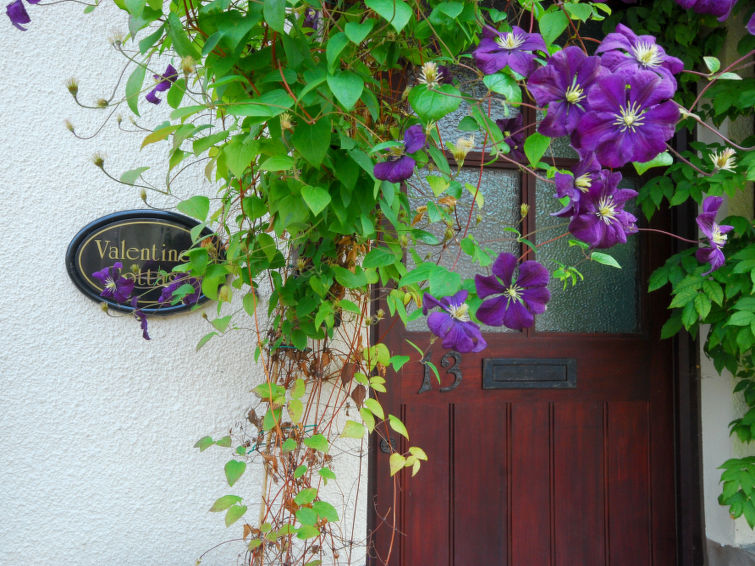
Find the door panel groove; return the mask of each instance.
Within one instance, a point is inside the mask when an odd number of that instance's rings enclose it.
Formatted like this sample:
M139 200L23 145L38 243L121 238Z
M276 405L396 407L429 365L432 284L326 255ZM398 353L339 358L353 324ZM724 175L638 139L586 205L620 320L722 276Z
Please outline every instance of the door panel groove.
M449 429L448 434L449 440L448 455L449 453L448 462L449 475L448 479L449 501L448 536L448 562L449 566L455 566L455 517L456 513L455 492L455 454L456 432L455 405L451 402L448 406L448 425Z

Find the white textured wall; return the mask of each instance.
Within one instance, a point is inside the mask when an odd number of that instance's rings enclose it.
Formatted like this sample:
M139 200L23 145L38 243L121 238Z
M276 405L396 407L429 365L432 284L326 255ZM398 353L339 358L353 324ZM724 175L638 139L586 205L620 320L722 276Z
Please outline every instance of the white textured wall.
M151 324L152 341L144 341L134 318L110 318L76 289L67 276L64 260L67 245L80 228L96 218L115 211L143 207L136 190L108 181L90 161L92 152L104 150L108 167L118 174L162 155L163 147L139 153L140 136L121 136L113 123L94 141L77 141L62 125L68 117L83 134L92 132L106 113L83 110L75 106L64 85L70 75L80 79L82 99L90 102L109 93L122 61L106 41L111 31L125 28L123 16L110 4L85 17L81 6L70 3L45 7L26 5L33 21L25 33L14 29L3 15L0 24L2 117L0 121L2 214L0 257L0 321L3 342L0 351L0 565L13 566L68 564L77 566L128 565L193 565L200 554L224 540L238 537L240 525L226 530L221 514L207 513L214 499L229 492L256 497L260 494L250 473L231 489L225 486L223 466L231 454L214 447L201 454L191 446L204 434L220 436L246 413L251 385L257 380L248 333L213 341L195 354L196 341L210 329L199 313L156 319ZM235 564L238 542L208 554L203 564ZM192 186L201 184L201 173L191 179Z

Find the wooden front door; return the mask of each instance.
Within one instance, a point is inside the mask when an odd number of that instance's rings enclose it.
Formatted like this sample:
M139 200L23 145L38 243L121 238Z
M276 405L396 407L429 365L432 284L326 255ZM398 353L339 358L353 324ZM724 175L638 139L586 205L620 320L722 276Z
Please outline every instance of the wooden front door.
M615 253L623 267L622 271L588 262L579 265L587 280L565 291L557 280L549 286L554 296L547 312L537 319L536 326L523 332L485 332L488 348L479 354L462 354L446 351L436 341L427 355L442 373L440 385L405 339L427 349L431 338L422 318L404 331L387 319L379 324L374 335L393 351L413 357L400 373L388 376L389 393L380 397L386 412L400 416L409 428L410 444L396 434L389 439L403 451L409 445L421 446L430 458L414 479L407 469L390 478L385 440L375 439L372 451L370 518L372 535L370 564L383 564L390 548L390 566L673 566L676 562L674 425L671 345L658 339L665 312L663 297L645 295L647 276L667 251L663 240L641 234ZM516 169L491 170L490 183L516 198L494 203L486 190L486 215L480 223L480 241L510 214L519 215L518 202L527 202L532 207L523 227L542 242L558 234L544 230L558 204L552 200L552 187L522 176ZM554 268L545 247L536 258ZM553 257L569 252L565 237Z

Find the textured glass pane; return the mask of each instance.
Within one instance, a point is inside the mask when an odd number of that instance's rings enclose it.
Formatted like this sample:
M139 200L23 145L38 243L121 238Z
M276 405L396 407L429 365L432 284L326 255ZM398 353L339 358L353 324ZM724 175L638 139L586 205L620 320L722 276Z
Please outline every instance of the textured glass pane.
M561 158L578 159L578 153L570 146L570 137L560 137L552 140L549 148L545 155L549 157ZM537 115L538 124L543 119L544 113L538 110Z
M503 251L518 253L519 247L511 233L503 232L503 228L512 226L516 227L519 221L520 197L520 175L517 171L488 168L483 171L480 189L484 197L484 205L481 209L474 205L471 193L465 190L456 205L455 220L462 227L466 226L472 205L470 226L468 234L473 236L482 247L488 247L495 251L494 256ZM458 273L464 278L473 278L475 274L482 273L489 274L489 268L483 268L465 253L460 251L458 240L453 240L444 251L441 246L432 246L419 243L415 248L420 257L435 261L440 258L440 264ZM479 168L462 168L457 180L463 185L467 183L477 186ZM416 226L432 233L442 240L446 225L429 227L424 220ZM413 208L426 205L428 199L423 197L419 190L415 189L409 196ZM427 331L424 317L409 323L408 329L412 331ZM507 329L486 327L486 331L504 331ZM409 269L414 267L413 258L407 257ZM427 194L433 193L427 188Z
M613 256L623 268L618 269L583 259L583 252L577 247L569 247L567 236L538 249L537 258L552 272L557 266L554 260L576 267L585 278L574 287L569 286L564 290L562 282L553 278L549 286L552 296L546 312L536 318L536 330L543 331L601 333L634 333L640 331L638 314L639 290L637 255L639 242L638 235L628 236L628 242L603 251ZM553 196L555 189L553 184L538 181L536 197L538 208L536 216L538 243L558 236L566 231L568 220L549 216L551 212L559 210L561 206ZM625 179L620 186L628 188L636 188L634 184Z
M467 137L472 133L467 131L460 131L457 127L463 118L470 115L470 104L463 100L458 109L443 118L437 123L443 143L447 148L449 143L453 144L461 137ZM488 92L487 88L475 74L458 67L454 72L454 76L461 91L465 94L480 98L485 97ZM500 119L513 118L519 114L519 110L512 106L504 106L498 99L492 98L490 105L490 116L493 121ZM481 151L484 135L481 130L475 133L475 146L473 151ZM482 109L484 113L488 114L487 101L484 101ZM489 139L486 149L491 148Z

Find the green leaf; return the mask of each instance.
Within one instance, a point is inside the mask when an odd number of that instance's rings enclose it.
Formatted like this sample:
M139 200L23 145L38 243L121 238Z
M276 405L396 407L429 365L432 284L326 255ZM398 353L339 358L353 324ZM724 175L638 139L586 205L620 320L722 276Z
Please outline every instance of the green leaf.
M285 20L286 0L264 0L263 13L265 22L274 30L280 33L285 32L284 24Z
M673 158L669 152L662 152L650 161L639 163L641 162L633 162L633 165L638 173L641 175L651 168L658 167L665 167L673 164Z
M566 29L568 25L568 19L561 9L544 14L539 21L539 25L540 31L546 43L550 44L562 34Z
M225 468L225 473L229 486L233 486L245 471L247 466L245 462L235 460L231 460L226 463Z
M264 94L254 99L238 104L233 104L226 107L228 114L236 116L247 116L270 117L277 116L289 109L293 106L294 101L284 89L275 89Z
M208 447L213 445L214 443L213 439L209 436L203 437L195 443L194 447L199 448L201 452L208 448Z
M299 522L303 525L314 526L317 521L317 514L315 510L311 508L307 507L302 507L296 511L296 517Z
M187 215L202 221L206 220L209 210L209 199L204 196L196 195L186 200L182 201L177 204L177 209L181 212Z
M314 124L310 125L304 122L297 125L292 137L292 142L295 148L313 167L318 168L321 164L330 146L332 124L330 118L322 118Z
M238 496L232 495L226 495L216 500L210 509L211 512L218 512L223 511L227 509L236 503L241 502L242 498Z
M361 76L351 71L345 71L327 75L327 81L331 91L344 108L346 110L352 110L354 106L359 99L364 88L364 82Z
M344 427L340 437L349 438L354 438L359 439L363 437L365 432L363 424L351 420L347 420Z
M297 530L297 538L302 540L306 540L317 537L321 534L317 527L308 525L304 525Z
M605 253L593 251L590 256L590 259L599 263L616 268L621 269L621 265L619 264L617 260L610 255Z
M419 84L412 88L408 98L411 105L415 112L425 121L436 121L459 108L461 101L461 93L453 85L445 84L436 87L431 90L425 84Z
M292 438L287 438L281 445L281 452L284 453L290 452L296 449L297 445L296 441Z
M371 411L370 412L379 418L384 420L384 412L382 407L376 399L372 398L368 398L364 400L365 407Z
M384 19L389 22L398 33L407 25L412 15L412 10L409 5L402 0L365 0L365 4Z
M136 116L140 116L138 109L138 102L144 80L146 69L144 66L138 66L131 74L126 82L125 91L126 100L130 109Z
M522 101L522 96L521 89L515 80L510 76L500 73L496 73L484 76L483 81L489 90L504 95L508 102L514 103L518 103Z
M226 447L230 447L231 445L231 440L230 436L225 436L215 442L217 446Z
M171 11L168 16L167 23L167 33L171 40L174 50L182 57L190 56L196 60L201 60L201 55L199 49L192 42L187 35L183 24L180 19L175 13Z
M318 473L325 481L326 486L327 484L327 480L332 480L336 479L336 475L331 469L327 468L323 468L318 471Z
M344 28L345 34L351 42L358 45L365 39L372 29L376 21L372 19L368 19L361 23L350 22L346 24Z
M324 501L318 501L312 504L312 508L319 516L325 519L330 522L335 522L339 521L339 517L337 511L331 504Z
M331 72L336 69L341 60L341 54L346 45L348 44L349 40L346 34L342 32L340 32L331 36L328 41L326 47L326 57L328 64L328 68Z
M363 267L369 268L382 267L394 264L397 260L395 255L388 247L379 247L371 250L365 257L362 263Z
M226 527L230 526L245 514L247 510L247 506L235 505L228 509L225 518L225 523Z
M328 442L322 434L316 434L311 437L304 439L303 444L310 448L324 453L328 453L329 447Z
M125 172L120 176L120 181L129 185L134 185L137 180L141 175L151 167L140 167Z
M290 156L284 155L275 155L268 158L260 165L260 169L263 170L272 172L279 171L286 171L292 169L294 165L294 161Z
M728 80L743 80L741 76L735 73L731 72L727 72L723 73L720 73L722 74L716 76L717 79Z
M281 421L281 415L282 411L281 407L276 409L268 409L263 420L263 429L266 431L273 430L276 426L276 422L278 425Z
M331 197L329 192L324 188L312 186L304 186L301 190L302 197L309 208L315 216L319 215L331 202Z
M403 468L406 460L403 455L396 453L392 453L389 459L390 473L391 477Z
M300 465L295 469L294 473L294 477L295 479L299 479L301 477L305 474L307 470L307 466L305 465Z
M716 73L720 68L720 61L718 58L711 56L704 56L703 59L708 70L712 73Z
M294 502L298 505L305 505L311 503L317 496L317 489L313 488L305 488L297 494L294 498Z
M537 132L535 132L527 137L524 143L524 151L531 165L536 167L542 157L545 153L550 143L550 138Z
M405 426L399 418L393 415L389 414L388 416L389 422L390 427L396 432L402 435L408 440L409 436L407 430Z

